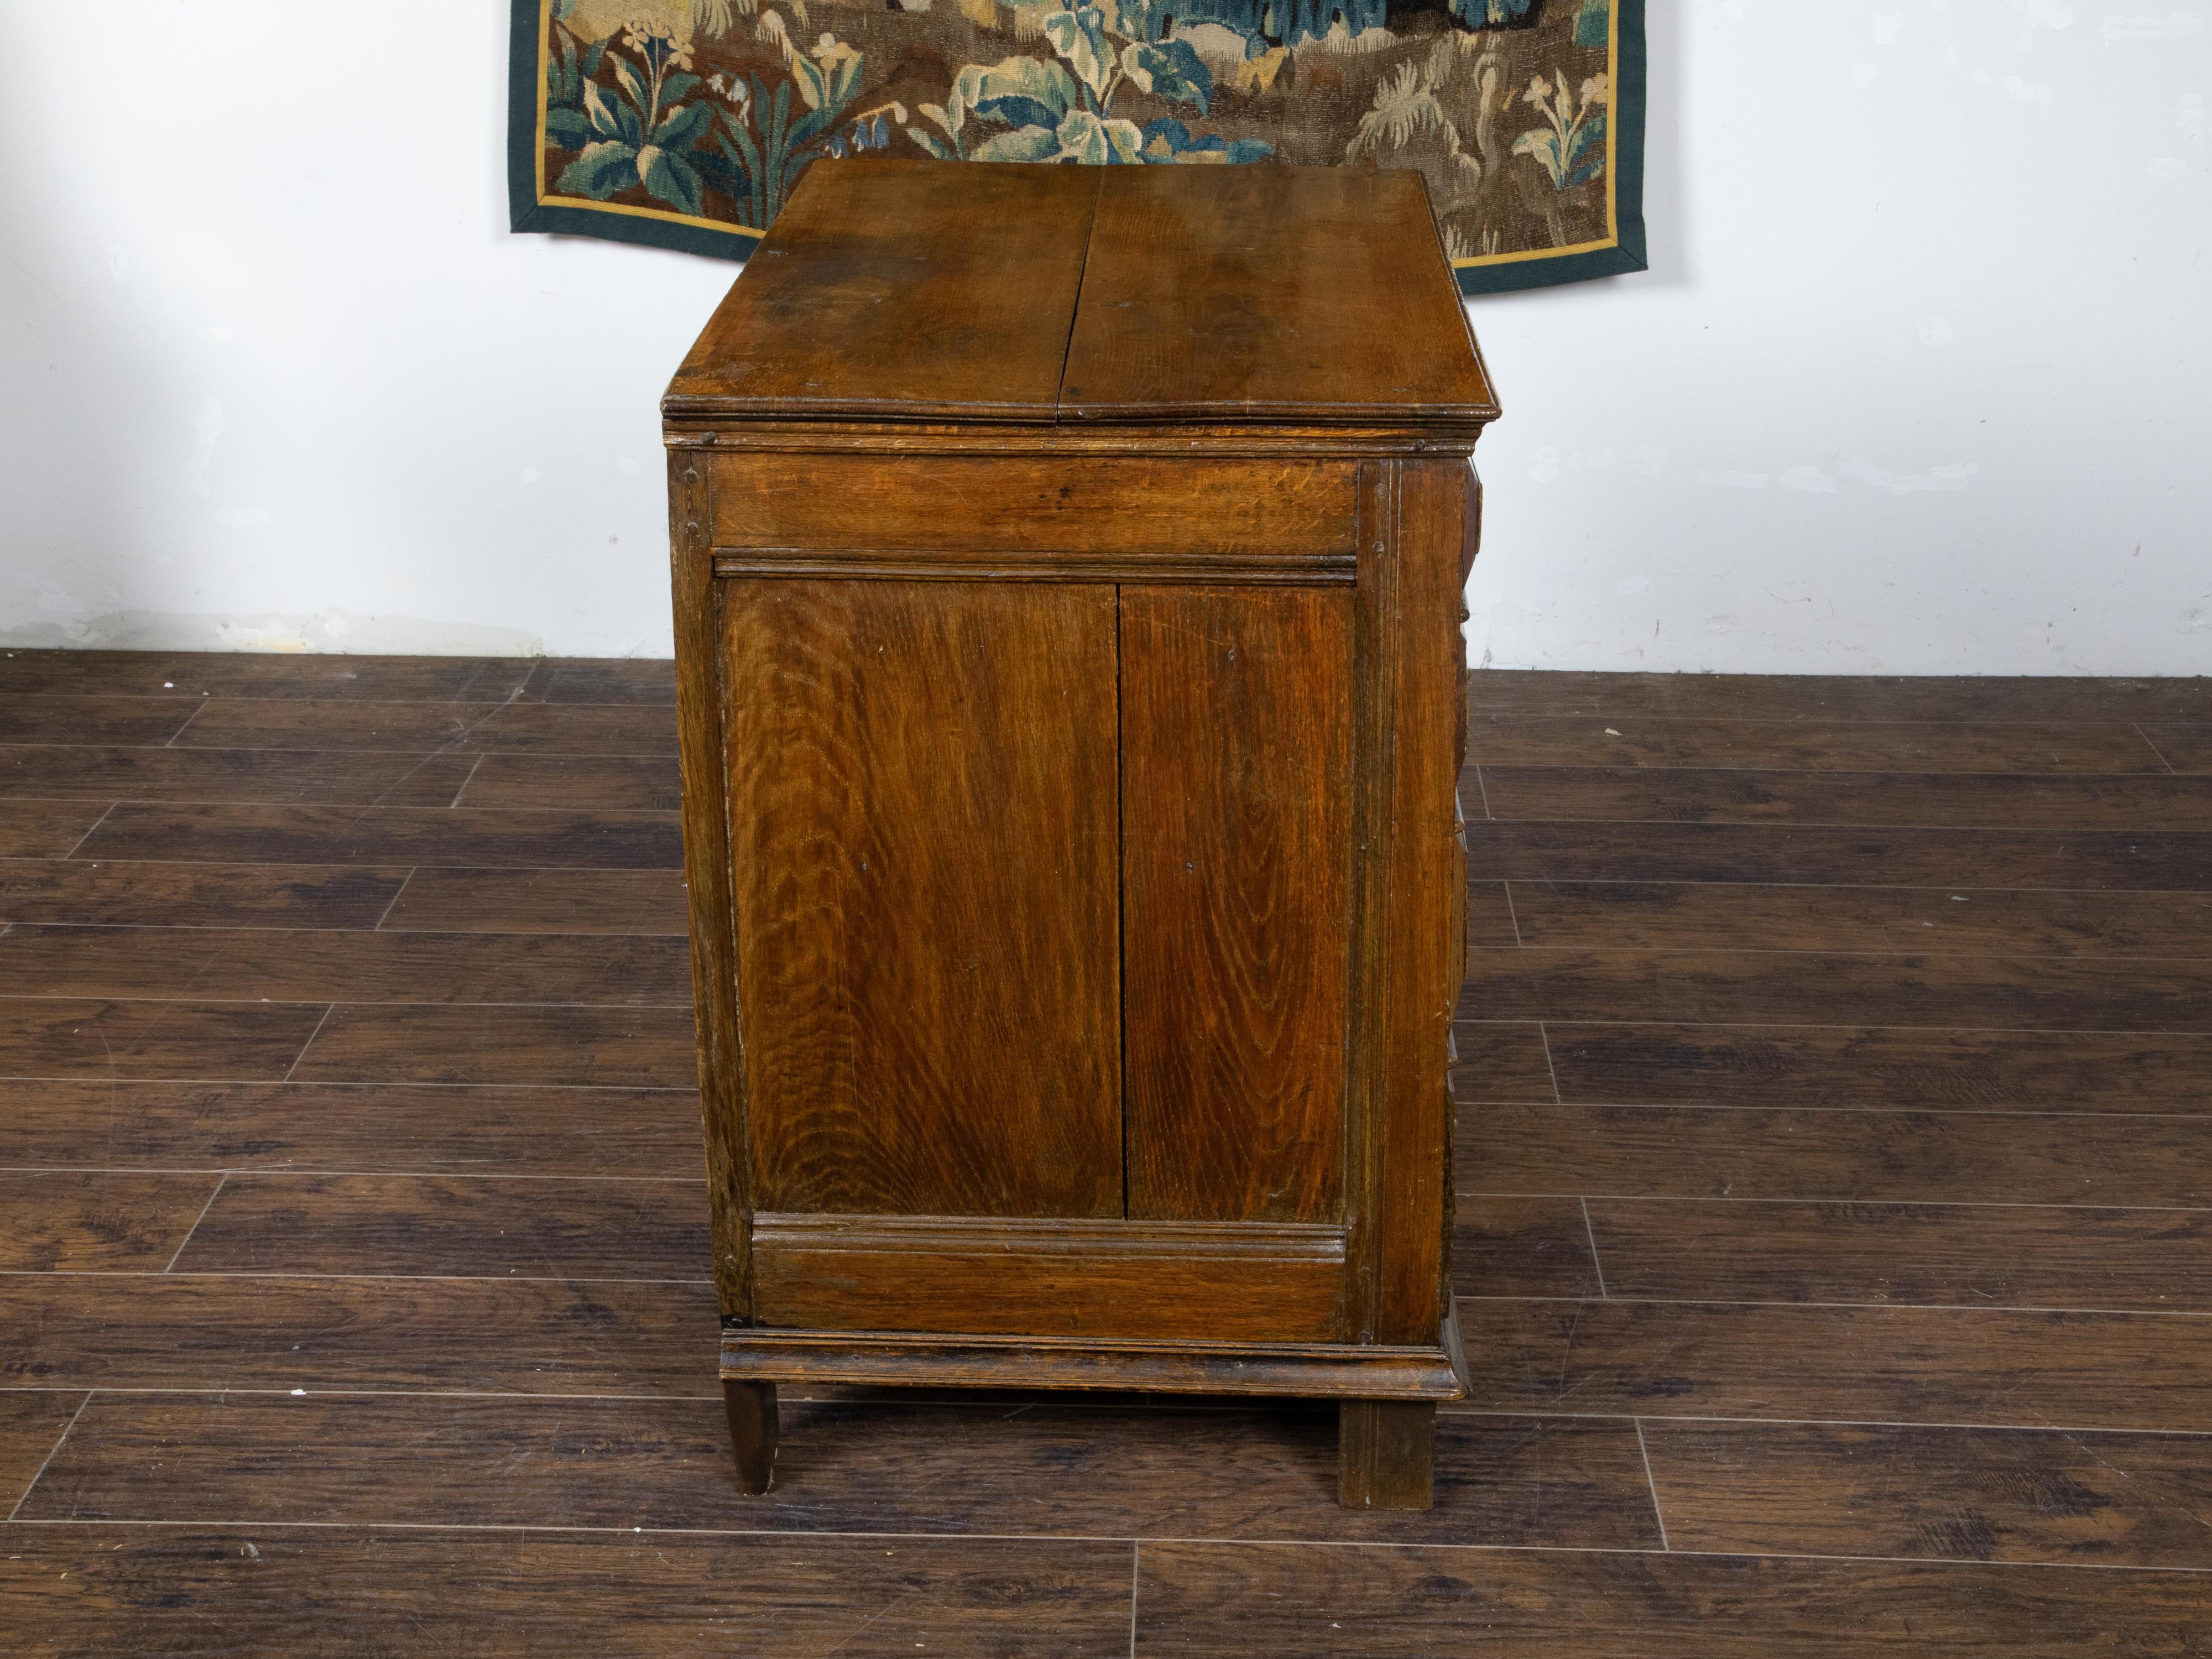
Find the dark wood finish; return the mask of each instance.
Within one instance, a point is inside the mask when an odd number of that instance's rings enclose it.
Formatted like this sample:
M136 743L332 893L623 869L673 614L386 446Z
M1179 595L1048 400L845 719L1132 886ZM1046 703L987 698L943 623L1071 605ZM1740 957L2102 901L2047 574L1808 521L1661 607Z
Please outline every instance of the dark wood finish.
M1651 1424L1644 1431L1655 1488L1674 1547L1724 1553L1875 1554L1889 1557L2212 1570L2212 1532L2203 1518L2212 1502L2212 1437L1879 1425Z
M1349 938L1351 605L1335 594L1127 587L1120 595L1120 680L1123 819L1122 871L1127 1212L1133 1217L1206 1220L1333 1221L1343 1214L1345 1043Z
M1601 1196L1943 1203L1969 1193L1985 1204L2079 1205L2130 1203L2170 1208L2212 1208L2212 1115L2133 1115L2066 1112L1965 1111L1560 1105L1546 1099L1530 1103L1493 1102L1462 1109L1462 1139L1480 1136L1480 1160L1468 1166L1488 1194L1570 1194Z
M682 867L681 837L676 814L666 812L512 812L496 810L261 805L161 805L117 804L78 843L70 857L88 860L140 860L228 863L390 864L472 868L492 867L670 870Z
M386 1004L340 1026L345 1066L366 1080L436 1069L485 1081L279 1083L325 1006L175 1001L208 958L179 940L175 983L145 970L146 1001L62 1002L40 981L7 988L68 1044L14 1049L0 1079L0 1169L33 1172L6 1213L47 1216L25 1193L84 1191L81 1239L106 1261L0 1274L0 1516L33 1498L0 1536L0 1599L37 1639L70 1652L726 1650L736 1628L775 1649L1127 1651L1134 1590L1137 1651L1676 1656L2191 1654L2212 1620L2202 1527L2209 1324L2203 1313L1990 1307L1976 1290L2049 1299L2121 1285L2136 1310L2187 1290L2199 1218L2212 1162L2212 1036L1987 1026L1974 959L2200 957L2199 890L2014 887L2022 835L2100 848L2130 830L1954 829L1945 853L1978 886L1917 886L1886 832L1813 846L1800 824L1747 823L1705 885L1488 880L1469 895L1477 944L1621 951L1948 954L1963 1028L1840 1024L1818 1000L1739 1002L1710 978L1693 1012L1632 1024L1460 1009L1457 1283L1475 1393L1460 1403L1437 1349L727 1331L727 1343L782 1399L777 1490L740 1496L708 1333L718 1310L702 1245L682 1283L635 1277L674 1265L673 1232L646 1222L651 1259L622 1260L609 1176L698 1178L690 1018L631 1007L623 957L585 983L591 938L681 927L678 870L581 870L611 798L545 830L530 808L474 809L474 830L542 865L300 864L179 860L150 837L143 865L66 857L110 802L0 802L0 831L40 837L0 871L0 923L422 932L419 956L289 957L398 994L408 962L441 997L466 996L465 931L577 935L570 1007ZM2189 723L2212 708L2206 682L1861 681L1475 674L1476 711L1960 723ZM298 754L357 742L349 704L529 698L666 705L670 665L0 652L0 687L195 702L201 692L319 705L342 740L297 722ZM225 1241L274 1270L163 1273L172 1197L228 1172L384 1176L329 1213L397 1272L364 1279L270 1204ZM1308 1394L1439 1401L1432 1511L1339 1510L1337 1413L1291 1403ZM1961 800L1958 779L1875 758L1889 799ZM1966 1306L1743 1303L1797 1286L1824 1295L1961 1294ZM1630 1199L1696 1199L1691 1233L1621 1224ZM2156 776L2058 781L2167 811ZM593 1276L532 1277L516 1227ZM1615 786L1561 770L1556 817ZM1630 848L1659 826L1592 823L1603 844ZM1479 778L1462 785L1474 849L1486 832ZM1861 843L1852 888L1808 885ZM593 1085L599 1069L659 1077L657 1089ZM1709 769L1714 817L1747 799ZM644 767L595 776L659 792ZM2027 781L2015 799L2084 799Z
M552 1193L542 1179L415 1175L310 1175L251 1173L228 1176L175 1260L176 1271L349 1274L520 1273L539 1277L689 1279L702 1276L707 1254L707 1207L695 1180L568 1178Z
M746 282L732 286L670 386L667 412L721 418L789 415L1052 421L1101 173L1085 169L990 168L975 179L919 161L857 160L854 167L801 184L749 263Z
M46 994L73 997L173 998L248 1002L446 1002L554 1004L595 1001L683 1006L690 1001L684 940L662 937L572 938L545 934L465 934L457 937L416 932L342 933L321 929L33 926L0 933L0 981L39 986Z
M342 866L118 863L48 858L0 860L0 920L13 923L74 923L104 926L372 928L393 912L410 878L409 870ZM580 884L578 878L563 872L563 885Z
M400 931L685 935L688 928L685 878L680 870L602 871L508 869L471 870L417 868L381 915L380 927Z
M2191 1313L2212 1312L2212 1212L2142 1208L2027 1207L1978 1211L1959 1206L1588 1200L1592 1234L1608 1290L1615 1296L1687 1300L1925 1304L1958 1306L2072 1308Z
M342 1389L429 1394L666 1395L711 1397L714 1383L713 1354L702 1352L696 1332L714 1319L714 1299L700 1261L697 1279L684 1282L546 1278L197 1274L147 1272L0 1274L0 1372L10 1387L98 1387L106 1390Z
M779 1412L775 1382L725 1378L721 1384L740 1491L749 1496L762 1496L771 1491L779 1437Z
M1559 1098L1575 1102L1951 1109L2016 1109L2203 1115L2212 1109L2212 1037L2152 1032L1869 1027L1832 1024L1741 1024L1730 1022L1705 1024L1546 1023L1542 1029Z
M1457 1304L1468 1352L1480 1355L1470 1406L1493 1411L1676 1418L1910 1422L2029 1427L2062 1426L2202 1432L2204 1380L2212 1366L2212 1321L2176 1315L1947 1308L1650 1302L1615 1298L1549 1301L1462 1298Z
M664 708L501 702L494 703L356 702L333 708L297 701L252 701L216 698L210 700L175 742L178 749L440 752L468 754L526 753L545 755L672 755L676 732Z
M1957 827L2212 830L2212 780L2142 774L2120 775L1785 772L1696 768L1590 769L1486 765L1478 781L1488 815L1497 819L1777 823Z
M69 1167L186 1170L292 1170L357 1173L511 1174L696 1179L700 1150L694 1090L520 1085L451 1085L143 1082L120 1091L108 1079L47 1080L0 1080L0 1169Z
M722 678L732 812L737 980L749 1085L752 1203L760 1210L923 1215L1115 1216L1122 1207L1120 1050L1094 1039L1113 1026L1120 1001L1112 591L1088 586L738 582L723 593ZM696 929L730 924L695 912Z
M1272 167L1257 168L1127 168L1105 171L1058 396L1063 417L1090 422L1170 422L1218 418L1359 422L1486 421L1498 413L1438 245L1423 185L1412 176L1330 168Z
M0 1273L165 1270L215 1194L218 1182L204 1174L0 1170L0 1212L8 1218L0 1235Z
M1516 881L1799 882L1817 885L2033 889L2212 891L2212 832L2064 830L1678 823L1592 823L1546 821L1469 824L1469 870L1475 878Z
M687 1084L694 1073L694 1024L691 1011L674 1006L459 1005L386 1005L331 1006L288 1075L300 1082L490 1085L557 1083L622 1088L669 1088ZM164 1076L223 1075L204 1072L149 1073Z
M328 1011L324 1005L99 1000L0 997L0 1074L27 1078L155 1079L279 1081L288 1076Z
M2033 891L1974 889L1725 885L1659 883L1495 883L1510 906L1518 938L1471 935L1471 946L1505 944L1584 949L1727 950L1753 940L1795 950L1913 951L2026 957L2116 956L2194 957L2212 935L2212 893Z
M1261 1652L1282 1659L1431 1659L1437 1654L1474 1652L1503 1659L1929 1659L1933 1655L2063 1659L2102 1648L2181 1659L2198 1645L2211 1599L2201 1577L2162 1572L1653 1553L1518 1552L1424 1546L1369 1548L1178 1541L1143 1545L1137 1582L1136 1651L1232 1659Z
M2212 721L2212 678L1939 677L1704 674L1492 671L1476 675L1472 703L1479 714L1502 716L1643 715L1659 718L1850 720L1872 722Z
M628 1656L708 1654L738 1639L767 1654L1023 1654L1048 1645L1081 1654L1125 1651L1131 1620L1133 1546L1121 1541L836 1537L531 1533L397 1533L380 1528L281 1531L264 1528L78 1525L22 1528L0 1564L0 1598L58 1653L225 1659L241 1653L330 1656L469 1653L472 1659L536 1659L560 1652Z
M863 1334L900 1337L908 1372L931 1364L935 1337L1050 1335L1100 1345L1073 1378L1146 1387L1160 1369L1121 1344L1186 1342L1184 1376L1238 1378L1215 1364L1273 1343L1273 1375L1308 1367L1318 1395L1343 1394L1328 1341L1427 1353L1447 1375L1450 1030L1467 921L1454 790L1465 744L1463 599L1480 501L1466 460L1495 407L1416 178L1324 169L992 171L970 191L957 173L874 162L812 175L688 357L665 398L696 978L725 1316L724 1376L743 1381L781 1329L803 1333L822 1378ZM1382 1507L1425 1494L1429 1442L1389 1411L1350 1438L1345 1492Z
M1685 767L1780 768L1851 774L1884 767L1919 775L1984 772L2025 774L2166 774L2169 768L2132 723L1882 724L1811 720L1673 720L1625 717L1480 718L1474 721L1470 757L1480 767Z
M1267 1225L1109 1219L1092 1222L1001 1218L972 1219L755 1214L755 1316L767 1325L836 1331L878 1328L916 1332L1308 1343L1338 1339L1343 1324L1345 1243L1340 1226Z
M295 750L116 747L82 749L56 746L0 746L0 794L112 802L119 799L210 803L314 801L393 805L453 805L482 757L465 750L441 754L322 752Z
M72 800L31 799L0 799L0 860L63 859L81 843L112 806Z
M1438 1349L1325 1342L1310 1343L1067 1339L1025 1334L1005 1337L806 1332L739 1328L725 1334L725 1360L751 1376L812 1383L825 1378L862 1383L988 1388L1038 1387L1060 1389L1134 1389L1160 1394L1304 1396L1317 1393L1430 1402L1458 1398L1465 1392L1465 1380Z
M2142 729L2146 739L2166 766L2177 774L2200 775L2212 774L2212 720L2200 720L2191 723L2144 726Z
M1355 1399L1340 1401L1339 1408L1340 1458L1339 1502L1349 1510L1425 1510L1432 1507L1437 1407L1430 1403Z
M1256 562L1310 576L1328 574L1340 562L1347 576L1355 544L1353 467L1341 462L1225 458L1173 463L1152 458L823 455L770 451L716 455L711 463L714 541L719 549L811 551L840 556L874 552L935 555L952 573L1023 554Z

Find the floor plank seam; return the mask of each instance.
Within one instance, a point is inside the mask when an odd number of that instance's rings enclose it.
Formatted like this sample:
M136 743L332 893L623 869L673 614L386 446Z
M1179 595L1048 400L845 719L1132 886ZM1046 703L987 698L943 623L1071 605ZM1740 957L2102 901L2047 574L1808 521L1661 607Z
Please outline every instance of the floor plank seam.
M1100 1534L1073 1532L1036 1533L870 1531L550 1523L533 1521L489 1524L374 1520L319 1521L25 1517L1 1524L27 1528L141 1528L209 1532L344 1532L515 1534L535 1532L564 1536L755 1538L795 1543L822 1540L1036 1543L1139 1544L1223 1547L1443 1552L1473 1554L1629 1558L1672 1557L1733 1561L1771 1560L1890 1565L1948 1571L1998 1570L2212 1577L2212 1568L2046 1559L1984 1559L1969 1557L1830 1553L1782 1550L1656 1549L1620 1547L1268 1536Z
M173 1273L177 1262L222 1191L228 1177L227 1174L220 1175L206 1201L173 1252L161 1277ZM132 1275L151 1277L156 1275Z
M15 1524L24 1505L53 1461L92 1400L94 1390L87 1390L83 1398L12 1507L7 1522Z
M1526 942L1517 919L1517 910L1512 896L1512 884L1510 880L1499 884L1504 890L1510 922L1515 934L1516 947L1525 946ZM1469 951L1477 947L1468 946Z
M2135 731L2166 769L2169 775L2182 775L2140 722L2132 724Z
M1654 1475L1641 1416L1632 1419L1637 1440L1662 1551L1671 1552L1663 1512Z
M112 800L107 808L82 836L68 852L63 854L58 862L67 862L72 860L77 853L122 803Z
M327 1023L331 1014L340 1005L335 1000L325 1005L324 1012L294 1058L280 1082L285 1084L290 1083L309 1049Z
M1887 1301L1802 1300L1714 1297L1668 1297L1623 1293L1597 1297L1571 1295L1502 1295L1462 1290L1456 1295L1462 1304L1598 1304L1626 1309L1642 1306L1737 1309L1853 1310L1932 1314L2022 1314L2039 1316L2084 1316L2182 1321L2212 1319L2212 1309L2157 1309L2124 1306L1990 1303L1966 1304Z
M1559 1085L1556 1066L1548 1037L1547 1022L1540 1020L1536 1023L1553 1092L1553 1104L1565 1104L1565 1098Z
M1580 1200L1580 1209L1585 1229L1585 1235L1590 1254L1592 1269L1597 1281L1601 1299L1607 1298L1609 1294L1607 1291L1592 1219L1586 1197Z

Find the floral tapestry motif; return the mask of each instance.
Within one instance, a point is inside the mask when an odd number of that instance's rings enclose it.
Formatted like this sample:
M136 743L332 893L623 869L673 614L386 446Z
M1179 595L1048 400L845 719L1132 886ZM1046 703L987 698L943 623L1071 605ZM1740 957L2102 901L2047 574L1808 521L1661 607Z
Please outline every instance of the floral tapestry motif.
M1644 50L1642 0L514 0L509 170L514 228L612 237L743 259L811 166L869 154L950 161L1152 165L1333 165L1416 168L1425 176L1444 246L1467 293L1534 286L1644 269L1641 198Z

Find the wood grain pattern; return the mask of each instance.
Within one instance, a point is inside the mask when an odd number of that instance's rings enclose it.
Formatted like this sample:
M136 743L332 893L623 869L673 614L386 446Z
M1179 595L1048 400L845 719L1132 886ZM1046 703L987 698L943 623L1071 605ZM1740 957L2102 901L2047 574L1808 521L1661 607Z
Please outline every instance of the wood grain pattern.
M1851 773L1879 769L1917 774L1982 772L2029 774L2166 774L2169 769L2133 723L2045 722L1966 723L1726 720L1669 720L1650 717L1492 717L1477 718L1471 732L1470 759L1481 767L1721 767L1753 769L1787 769Z
M452 754L531 753L542 755L673 756L676 747L675 723L668 708L651 706L594 706L519 702L459 703L362 702L334 706L301 702L211 698L177 741L179 749L441 752Z
M107 802L121 799L203 802L307 802L444 806L452 805L480 757L466 751L419 755L216 749L33 746L0 747L0 794Z
M2212 1312L2212 1212L2127 1208L1662 1200L1589 1200L1588 1210L1607 1288L1615 1296L1709 1301L1869 1303Z
M170 742L198 711L193 702L67 692L45 696L0 695L0 744L89 744L158 746Z
M1491 815L1500 821L1527 818L1713 823L1782 823L1942 827L2202 830L2212 828L2212 779L2130 774L2121 775L2038 775L2001 773L1815 772L1698 768L1569 768L1488 764L1482 767L1481 788Z
M1563 1020L1656 1020L1748 1024L1789 1020L1814 1008L1842 1024L2212 1033L2212 958L2037 958L1758 951L1565 951L1527 949L1468 951L1467 1005L1494 1018L1526 1018L1548 1014Z
M2192 722L2149 725L2143 727L2144 735L2161 761L2175 773L2203 776L2212 773L2212 719L2201 718Z
M1545 1100L1532 1103L1496 1102L1462 1108L1462 1144L1480 1150L1461 1179L1493 1194L1943 1203L1970 1194L1975 1202L2063 1205L2136 1204L2180 1208L2212 1206L2212 1117L1972 1111L1886 1111L1841 1108L1724 1108L1560 1105Z
M1342 1335L1345 1249L1340 1229L1316 1225L1261 1226L1109 1219L1093 1222L756 1215L752 1237L757 1316L769 1325L830 1331L876 1330L1262 1342L1320 1342Z
M1686 719L1802 719L1885 722L2084 721L2185 721L2212 720L2212 678L2007 676L1936 677L1689 674L1486 670L1473 676L1472 706L1483 714L1564 716L1621 714Z
M67 800L32 799L28 800L0 800L0 860L62 859L80 844L109 808L106 805Z
M1454 1024L1451 1039L1455 1054L1450 1074L1455 1098L1463 1105L1493 1100L1522 1101L1557 1097L1543 1028L1539 1022L1493 1022L1462 1018Z
M559 703L576 702L599 704L644 703L673 706L678 701L676 666L672 659L653 658L569 659L545 658L533 662L519 700Z
M394 1534L382 1531L79 1525L30 1528L0 1562L0 1595L60 1651L216 1659L245 1652L316 1656L465 1652L480 1659L533 1659L550 1652L586 1652L612 1659L703 1659L738 1639L768 1655L961 1653L1113 1652L1126 1649L1130 1620L1132 1547L1126 1543L969 1539L762 1538L741 1535L507 1534Z
M0 1081L0 1168L64 1167L252 1170L695 1177L698 1162L696 1100L693 1090L514 1085L449 1085L138 1082L124 1088L106 1079Z
M1872 1554L1893 1557L2212 1570L2212 1532L2202 1517L2212 1502L2212 1437L1819 1425L1752 1425L1654 1423L1644 1432L1655 1485L1674 1547L1730 1553Z
M1125 559L1258 559L1276 566L1352 556L1355 546L1353 468L1341 462L1229 458L1164 461L1155 458L895 456L791 453L773 451L714 455L711 461L714 538L717 548L927 552L954 563L996 562L1013 554L1105 555Z
M1474 937L1472 945L1516 943L1553 949L1733 950L1754 941L1764 946L1815 951L1881 951L2009 956L2199 956L2212 931L2212 893L2021 891L1985 889L1775 886L1674 883L1508 883L1518 938Z
M1293 1221L1338 1219L1343 1210L1345 1019L1349 948L1351 609L1341 598L1320 592L1247 593L1129 587L1120 594L1125 1097L1127 1212L1132 1217Z
M517 1178L416 1175L297 1175L254 1172L228 1176L175 1262L179 1272L674 1279L704 1279L710 1268L706 1200L695 1181Z
M2180 831L2117 831L1643 823L1623 825L1548 822L1469 824L1469 875L1475 879L1751 883L1832 885L2187 891L2212 890L2212 833Z
M236 1001L686 1005L690 998L686 948L682 939L655 937L345 933L304 929L154 928L37 925L14 927L0 936L0 979L40 987L44 994L70 997L173 998Z
M332 1007L291 1074L297 1081L337 1083L553 1084L624 1088L672 1088L690 1085L695 1078L693 1011L678 1006L617 1008L571 1006L370 1005Z
M513 812L476 809L369 808L268 805L168 805L123 803L114 807L74 852L74 858L234 863L385 864L450 866L672 870L681 866L681 835L673 812Z
M1595 1299L1570 1302L1461 1299L1468 1352L1482 1354L1468 1407L1505 1413L1554 1411L1659 1418L1806 1419L2203 1431L2203 1379L2212 1361L2212 1321L2196 1316L1893 1307L1816 1307Z
M1368 1548L1177 1541L1140 1547L1136 1628L1137 1651L1230 1659L1260 1652L1288 1659L1419 1659L1473 1650L1501 1659L1917 1659L1934 1654L2008 1659L2063 1659L2100 1647L2179 1659L2197 1650L2212 1597L2202 1578L2172 1573L1663 1554L1510 1553L1433 1546Z
M1354 890L1353 1002L1348 1094L1352 1132L1352 1312L1361 1340L1397 1342L1434 1340L1447 1293L1444 1255L1449 1243L1450 1097L1447 1081L1463 945L1437 910L1467 879L1455 798L1461 735L1462 589L1470 557L1475 484L1463 461L1401 462L1363 469L1363 522L1376 526L1375 557L1362 562L1354 641L1362 674L1355 696L1354 841L1364 851Z
M663 406L672 417L693 411L726 420L781 413L1052 420L1099 179L1080 169L995 171L974 179L941 173L926 161L860 161L847 171L799 185L676 374ZM942 229L948 211L962 215L963 231L949 236Z
M683 936L688 929L684 879L679 870L541 871L525 869L471 870L417 869L380 917L386 930Z
M85 694L174 702L180 715L209 695L297 699L339 703L361 699L498 702L512 696L537 673L574 665L555 659L377 656L333 653L40 650L0 650L0 692L49 696Z
M1277 167L1235 169L1133 168L1102 175L1097 215L1058 398L1063 418L1079 421L1188 422L1207 418L1385 422L1486 419L1496 414L1496 401L1475 356L1419 181L1387 172Z
M8 1224L0 1232L0 1273L162 1271L176 1254L217 1188L214 1177L192 1174L0 1170L0 1209Z
M248 1395L96 1395L24 1507L24 1519L332 1524L715 1528L766 1533L990 1534L1002 1530L1007 1503L1030 1496L1030 1536L1320 1538L1644 1548L1657 1543L1633 1428L1626 1423L1449 1416L1438 1422L1435 1506L1425 1514L1341 1511L1334 1503L1334 1411L1273 1403L1235 1408L1045 1403L1021 1411L786 1401L775 1489L758 1499L741 1496L729 1475L722 1400ZM267 1459L306 1443L319 1448L278 1483L258 1477Z
M565 810L676 810L680 805L679 769L674 757L657 756L562 756L532 754L491 754L471 757L466 783L449 804L455 805Z
M724 663L738 939L737 976L745 1035L757 1206L777 1211L956 1215L1112 1215L1121 1210L1117 866L1113 593L1105 588L746 582L726 592Z
M0 999L0 1078L153 1079L276 1081L286 1076L327 1011L323 1005L89 1000L52 998Z
M373 927L392 908L410 875L405 868L106 862L49 858L0 860L0 921L15 923L68 923L154 927Z
M359 1389L572 1395L678 1394L710 1401L715 1392L714 1347L699 1336L714 1327L715 1297L703 1278L683 1282L524 1279L200 1275L180 1273L0 1274L0 1377L13 1387L221 1390Z
M0 1506L11 1512L33 1480L88 1396L79 1391L20 1390L0 1391Z
M2032 1109L2203 1115L2212 1106L2212 1041L2199 1036L2107 1032L1875 1028L1844 1025L1717 1025L1547 1023L1544 1028L1561 1099L1587 1103L1969 1109Z

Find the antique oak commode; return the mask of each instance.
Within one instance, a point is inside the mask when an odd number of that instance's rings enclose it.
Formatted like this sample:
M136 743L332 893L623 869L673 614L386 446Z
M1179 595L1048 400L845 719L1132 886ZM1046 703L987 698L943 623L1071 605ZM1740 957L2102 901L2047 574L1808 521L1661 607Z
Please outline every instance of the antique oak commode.
M1339 1398L1346 1504L1425 1507L1436 1404L1464 1392L1449 1291L1450 1023L1462 977L1465 864L1454 793L1464 740L1462 589L1477 538L1472 447L1496 410L1416 173L1263 167L1058 167L850 161L815 166L689 356L665 399L691 933L725 1388L744 1489L769 1484L779 1381L1125 1389Z

